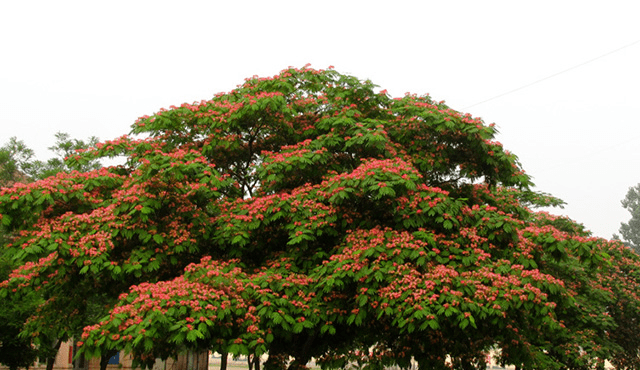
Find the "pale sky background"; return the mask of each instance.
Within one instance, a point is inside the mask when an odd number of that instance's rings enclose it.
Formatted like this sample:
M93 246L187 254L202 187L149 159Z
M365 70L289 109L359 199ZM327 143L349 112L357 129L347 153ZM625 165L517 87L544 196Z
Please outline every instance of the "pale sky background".
M39 160L47 158L57 130L81 139L94 135L104 140L127 134L135 118L168 106L211 98L216 92L228 92L252 75L271 76L289 66L323 68L333 65L337 71L370 80L396 97L408 92L430 95L454 108L497 124L504 147L517 155L539 189L565 200L568 205L551 213L564 214L582 223L596 235L609 238L630 215L619 205L628 188L640 182L640 0L574 1L444 1L330 1L229 1L0 1L0 145L15 135L36 151Z

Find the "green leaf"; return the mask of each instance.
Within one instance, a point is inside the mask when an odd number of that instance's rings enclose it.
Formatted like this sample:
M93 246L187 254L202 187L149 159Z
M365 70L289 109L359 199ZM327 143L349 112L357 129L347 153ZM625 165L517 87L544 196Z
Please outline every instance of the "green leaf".
M271 315L271 319L274 324L279 324L283 322L283 318L279 313L275 312L274 311Z
M231 244L237 244L241 246L246 245L248 242L248 236L246 233L242 233L237 235L232 239Z
M8 226L11 224L12 218L11 216L7 214L3 214L2 217L2 225L4 226ZM13 203L16 204L17 206L17 203Z
M144 341L144 347L146 351L151 351L154 347L154 343L152 339L147 337L146 337Z
M467 319L463 319L460 323L460 325L459 325L461 329L465 329L469 324L469 320Z
M204 339L204 336L199 330L195 329L194 329L187 332L187 336L186 337L187 341L194 342L198 340L196 339Z

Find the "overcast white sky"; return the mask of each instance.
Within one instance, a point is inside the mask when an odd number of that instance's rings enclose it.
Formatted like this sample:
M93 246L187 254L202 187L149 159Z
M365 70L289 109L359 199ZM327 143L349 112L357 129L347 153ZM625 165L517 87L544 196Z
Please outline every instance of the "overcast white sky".
M156 112L159 108L211 98L216 92L227 92L251 75L272 76L287 67L309 64L318 69L332 65L340 72L371 80L397 97L407 92L430 95L457 109L496 123L501 133L497 139L520 158L525 170L533 176L538 189L564 199L569 206L553 213L565 214L585 225L598 236L610 237L630 215L619 205L628 188L640 182L640 26L640 2L634 0L578 1L549 0L525 1L370 1L277 1L6 1L0 3L0 145L14 135L23 140L44 160L58 130L77 138L97 136L105 140L126 134L137 117Z

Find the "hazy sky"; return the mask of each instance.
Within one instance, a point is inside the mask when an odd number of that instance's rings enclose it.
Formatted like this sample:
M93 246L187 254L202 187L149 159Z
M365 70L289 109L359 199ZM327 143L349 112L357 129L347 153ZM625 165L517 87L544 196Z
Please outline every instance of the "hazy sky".
M289 66L325 68L333 64L337 71L372 81L396 97L411 92L444 100L453 108L496 123L501 132L497 139L509 150L517 154L539 190L553 194L569 203L565 209L551 211L580 221L597 236L610 237L630 215L619 204L629 187L640 182L640 2L635 0L577 1L388 1L276 1L53 1L1 1L0 11L0 145L15 135L36 150L39 159L45 159L58 130L80 139L94 135L107 140L127 133L136 118L164 107L211 98L215 93L229 91L252 75L270 76Z

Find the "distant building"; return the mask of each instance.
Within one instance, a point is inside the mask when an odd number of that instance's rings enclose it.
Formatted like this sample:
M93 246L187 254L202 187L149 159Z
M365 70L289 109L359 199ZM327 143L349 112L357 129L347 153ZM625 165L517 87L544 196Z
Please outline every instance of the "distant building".
M205 352L200 353L188 352L174 360L170 359L166 361L157 360L152 370L208 370L209 354ZM53 370L74 370L73 358L75 356L72 342L61 343L54 365ZM132 356L124 353L120 352L109 359L107 370L140 370L132 367ZM81 358L76 369L93 370L100 370L100 359L96 358L85 360ZM36 362L28 369L33 370L46 370L46 363L42 362ZM8 367L0 365L0 370L8 370Z

